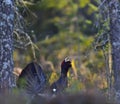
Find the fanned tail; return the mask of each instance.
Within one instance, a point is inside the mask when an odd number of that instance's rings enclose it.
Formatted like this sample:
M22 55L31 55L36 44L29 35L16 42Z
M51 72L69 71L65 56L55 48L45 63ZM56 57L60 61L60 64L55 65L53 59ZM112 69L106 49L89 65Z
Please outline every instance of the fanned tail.
M20 75L17 81L17 85L19 89L20 88L26 91L27 95L28 94L34 95L35 93L35 95L41 93L43 93L44 90L46 85L46 77L40 65L36 62L31 62L33 63L28 64L23 70Z

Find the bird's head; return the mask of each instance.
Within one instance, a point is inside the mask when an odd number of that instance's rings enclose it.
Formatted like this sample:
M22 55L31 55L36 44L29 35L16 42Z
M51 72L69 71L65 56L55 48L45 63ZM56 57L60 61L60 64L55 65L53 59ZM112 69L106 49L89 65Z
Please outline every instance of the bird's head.
M61 64L61 73L66 74L67 74L67 73L70 67L71 69L72 66L71 61L69 57L66 57Z

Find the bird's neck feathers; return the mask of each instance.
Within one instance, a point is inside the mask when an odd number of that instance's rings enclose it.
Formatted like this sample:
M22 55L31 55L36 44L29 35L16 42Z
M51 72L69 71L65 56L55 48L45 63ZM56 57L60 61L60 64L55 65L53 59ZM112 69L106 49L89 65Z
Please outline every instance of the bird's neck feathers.
M67 69L61 69L61 76L66 77L67 77L67 75L69 68Z
M67 76L67 72L68 74L69 69L72 65L71 66L71 62L69 58L65 58L63 62L61 64L61 75L65 76L66 78Z

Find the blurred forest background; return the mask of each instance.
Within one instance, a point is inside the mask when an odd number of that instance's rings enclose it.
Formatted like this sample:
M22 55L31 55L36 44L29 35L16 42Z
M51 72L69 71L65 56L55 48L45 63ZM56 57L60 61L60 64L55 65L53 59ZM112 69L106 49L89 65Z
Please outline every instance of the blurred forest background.
M106 66L106 62L104 50L96 50L95 45L96 47L96 41L98 33L98 28L97 26L99 21L98 18L99 13L98 12L98 1L96 0L26 0L22 1L22 0L18 1L16 0L17 7L19 8L19 12L22 18L24 18L24 30L31 38L34 44L35 45L30 45L27 47L16 47L14 50L14 61L15 67L17 67L24 68L28 63L32 61L36 58L38 62L39 62L46 73L48 79L51 84L57 78L60 73L60 64L63 59L67 56L69 56L72 60L72 69L70 70L69 77L69 87L66 91L75 92L79 90L84 90L90 88L97 88L102 90L106 90L107 89ZM22 40L22 42L27 42L27 39L22 37L20 40Z

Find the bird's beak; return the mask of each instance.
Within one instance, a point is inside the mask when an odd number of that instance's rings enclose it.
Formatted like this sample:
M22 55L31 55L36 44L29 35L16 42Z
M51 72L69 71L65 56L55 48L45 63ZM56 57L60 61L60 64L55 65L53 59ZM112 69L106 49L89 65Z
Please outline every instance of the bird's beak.
M77 73L77 69L75 64L75 60L73 58L71 64L71 70L72 68L75 78L79 77L78 76Z

